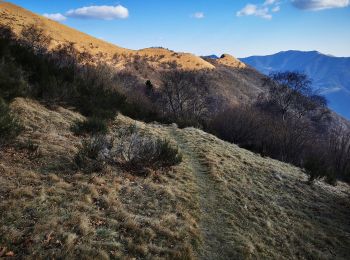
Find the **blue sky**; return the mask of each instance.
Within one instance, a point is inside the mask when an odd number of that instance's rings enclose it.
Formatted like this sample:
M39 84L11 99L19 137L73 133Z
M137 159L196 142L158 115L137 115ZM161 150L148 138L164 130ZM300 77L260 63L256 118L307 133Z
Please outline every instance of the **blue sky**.
M298 50L317 50L324 53L339 56L350 56L350 0L192 0L120 0L116 1L102 0L78 0L72 1L64 0L58 1L50 0L13 0L12 2L39 14L45 14L67 25L97 37L127 48L136 49L154 46L160 46L179 51L190 52L200 55L229 53L237 57L243 57L251 55L263 55L291 49Z

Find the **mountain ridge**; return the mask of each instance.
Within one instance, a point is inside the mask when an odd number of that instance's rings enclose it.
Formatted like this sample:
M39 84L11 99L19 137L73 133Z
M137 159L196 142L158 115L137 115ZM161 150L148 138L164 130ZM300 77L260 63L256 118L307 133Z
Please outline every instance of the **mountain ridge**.
M52 49L60 43L68 43L73 42L75 49L80 52L86 52L92 56L96 64L101 62L110 66L118 71L127 71L138 77L141 83L149 79L156 88L162 85L161 78L163 72L175 68L190 71L203 71L212 78L213 92L218 99L222 100L221 104L234 105L248 102L258 96L263 90L262 84L264 76L255 70L246 67L233 56L227 64L223 63L218 58L217 62L197 56L193 54L172 51L162 47L152 48L146 48L139 50L132 50L120 47L89 35L32 12L11 3L5 2L0 2L0 25L7 25L18 34L24 26L33 24L41 29L52 38Z
M189 53L178 53L176 55L171 51L163 49L161 54L157 51L150 51L150 48L138 50L134 50L123 48L74 29L40 15L36 14L21 7L8 2L0 2L1 13L0 24L9 25L17 34L26 25L35 24L40 28L44 29L52 39L53 44L49 47L53 48L60 43L68 42L74 42L76 48L80 51L88 51L90 54L95 55L101 53L105 55L104 60L109 63L113 63L113 56L116 54L130 56L140 55L141 56L156 56L165 55L159 59L162 62L176 62L181 65L184 69L213 69L213 66L199 57ZM121 60L117 66L124 66L127 61Z

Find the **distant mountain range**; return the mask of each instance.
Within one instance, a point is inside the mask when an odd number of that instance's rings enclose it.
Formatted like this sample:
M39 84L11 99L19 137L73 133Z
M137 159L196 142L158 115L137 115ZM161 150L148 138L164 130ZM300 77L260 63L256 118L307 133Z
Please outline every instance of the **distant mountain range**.
M306 52L302 51L292 51L280 52L272 55L262 56L253 56L245 58L241 58L240 60L261 72L267 75L272 72L279 71L299 71L304 72L313 80L313 84L315 88L320 90L321 94L325 95L329 102L329 106L335 111L346 118L350 119L350 57L337 57L326 55L316 51L310 51Z

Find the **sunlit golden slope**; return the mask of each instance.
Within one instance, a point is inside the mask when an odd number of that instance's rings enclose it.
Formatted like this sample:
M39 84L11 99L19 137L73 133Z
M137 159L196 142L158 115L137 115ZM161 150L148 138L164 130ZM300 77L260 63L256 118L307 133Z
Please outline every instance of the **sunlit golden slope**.
M117 65L124 65L123 63L129 62L132 56L138 55L156 61L151 64L158 67L163 63L170 62L175 62L184 69L191 69L195 70L200 69L211 69L215 67L201 58L194 55L186 53L176 53L165 49L157 48L152 48L140 50L131 50L119 47L68 27L64 25L49 19L40 15L35 14L11 3L5 2L0 2L0 24L6 24L10 26L18 33L24 25L34 24L43 29L53 39L51 48L60 43L73 42L79 51L86 51L94 56L98 54L105 60L103 61L110 63L112 60L114 55L117 54L125 59L119 59Z
M225 65L230 67L244 69L248 67L248 66L236 58L231 55L227 54L223 54L220 59L215 60L220 64Z
M168 69L179 68L189 70L207 70L208 76L212 79L210 83L213 97L220 99L224 103L229 105L249 102L255 99L265 89L261 87L264 76L230 55L224 55L219 60L203 59L190 53L180 53L162 48L149 48L138 50L133 50L122 48L93 37L41 16L33 13L10 3L0 2L0 24L7 24L18 33L25 25L34 24L43 29L53 39L51 48L61 43L74 42L77 50L91 54L93 58L93 62L100 63L105 63L119 69L126 69L142 81L149 80L157 87L161 85L161 74L164 69Z

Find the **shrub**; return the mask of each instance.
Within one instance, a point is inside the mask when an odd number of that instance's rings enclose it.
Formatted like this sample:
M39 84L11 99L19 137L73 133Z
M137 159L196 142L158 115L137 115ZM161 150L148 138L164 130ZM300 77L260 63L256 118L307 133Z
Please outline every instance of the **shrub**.
M177 147L173 147L168 140L164 140L147 135L139 132L136 127L126 129L121 135L116 145L115 154L116 152L115 160L119 163L126 166L131 167L138 169L151 168L155 169L163 167L169 167L177 164L182 161L182 156L179 151Z
M75 163L77 167L81 170L86 173L98 172L103 170L105 165L108 158L108 153L111 148L111 142L104 136L100 135L94 137L90 139L84 140L81 148L74 158Z
M165 140L158 139L156 145L156 149L157 153L156 160L160 166L166 167L174 165L176 165L182 162L182 155L179 151L178 147L176 147L172 146L168 140L164 139Z
M28 139L21 142L18 142L17 147L18 149L22 150L26 150L30 152L31 153L38 153L39 148L39 144L38 144L34 142L32 141L34 140Z
M327 176L327 172L321 159L316 157L309 157L305 162L304 167L309 177L309 181L308 179L309 184L312 184L315 180L320 179L326 176Z
M10 142L16 137L18 136L22 129L22 127L19 122L10 112L10 110L8 106L2 98L0 96L0 145L2 145L6 144Z
M147 96L151 96L154 91L154 87L151 81L149 80L148 79L145 83L146 93Z
M4 98L5 100L9 101L16 97L20 96L24 96L28 90L28 85L25 79L24 73L22 69L18 67L19 66L9 59L0 63L0 96Z
M107 124L105 120L96 117L92 117L84 121L79 121L75 123L72 127L72 131L77 135L86 134L106 134L108 130Z
M326 176L325 178L325 182L333 186L336 186L337 184L337 177L335 173L333 173L335 172L331 170L329 171L328 171Z

